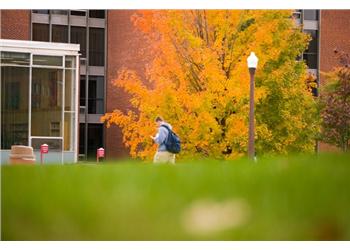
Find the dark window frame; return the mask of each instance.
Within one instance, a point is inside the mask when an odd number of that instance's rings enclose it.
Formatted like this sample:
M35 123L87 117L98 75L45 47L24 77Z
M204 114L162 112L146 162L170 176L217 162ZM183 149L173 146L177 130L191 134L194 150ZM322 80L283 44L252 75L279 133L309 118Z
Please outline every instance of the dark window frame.
M70 43L73 43L80 44L80 46L81 58L86 58L87 52L87 41L86 37L87 27L73 26L70 27L70 32L71 38ZM79 30L80 30L80 32L76 32ZM71 40L74 39L74 41Z
M50 10L48 9L34 9L33 8L32 13L37 14L42 14L49 15L50 14Z
M318 69L318 50L319 34L318 30L309 30L305 29L304 32L307 34L311 35L312 39L309 44L308 48L304 51L303 55L303 59L307 65L309 69Z
M105 30L104 28L100 28L90 27L89 30L89 66L104 66L105 64Z
M68 10L54 9L55 10L50 10L50 14L55 15L68 15Z
M89 76L88 85L88 114L104 114L104 101L105 97L104 96L105 87L104 83L105 77L103 76ZM99 109L99 107L98 103L102 103L102 109ZM98 94L99 93L102 95L98 96ZM96 84L93 86L94 82Z
M68 30L68 25L62 25L52 24L51 31L51 41L53 42L64 43L68 43L68 35L69 37ZM61 35L63 31L65 35L66 36L60 36L60 33ZM63 38L61 39L56 39L58 38ZM62 30L59 30L60 28ZM58 30L56 30L57 28Z
M92 18L105 19L106 15L106 11L104 10L89 10L89 18Z
M86 17L87 15L87 11L83 10L70 10L70 14L71 16L75 16Z
M26 67L14 65L15 66L1 66L1 91L0 89L1 96L0 100L1 104L1 133L1 149L11 149L11 146L16 144L23 145L28 145L29 133L29 104L28 100L29 96L30 67Z
M39 41L50 42L50 25L48 24L37 23L33 23L32 26L32 41ZM44 38L44 34L48 37ZM47 30L44 31L44 26ZM43 33L43 32L47 32L47 33Z

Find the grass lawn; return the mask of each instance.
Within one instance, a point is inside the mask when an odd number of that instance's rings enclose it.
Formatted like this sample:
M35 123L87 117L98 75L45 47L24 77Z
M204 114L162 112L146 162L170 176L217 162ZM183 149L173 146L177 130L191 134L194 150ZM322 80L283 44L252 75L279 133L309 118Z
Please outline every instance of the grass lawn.
M5 166L1 168L1 232L2 240L350 240L350 155L295 156L286 158L281 157L261 159L256 163L243 159L235 161L203 161L180 163L174 166L145 164L136 161L87 164L40 166Z

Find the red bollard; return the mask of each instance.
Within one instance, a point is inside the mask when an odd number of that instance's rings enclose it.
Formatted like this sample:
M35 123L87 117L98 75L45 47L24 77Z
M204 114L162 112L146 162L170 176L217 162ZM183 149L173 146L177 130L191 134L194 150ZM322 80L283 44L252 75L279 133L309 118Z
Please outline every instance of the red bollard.
M105 153L104 150L104 148L100 148L98 149L97 150L97 162L99 162L99 158L103 158Z
M41 162L42 165L43 163L43 154L47 154L48 152L48 145L46 144L42 144L40 147Z

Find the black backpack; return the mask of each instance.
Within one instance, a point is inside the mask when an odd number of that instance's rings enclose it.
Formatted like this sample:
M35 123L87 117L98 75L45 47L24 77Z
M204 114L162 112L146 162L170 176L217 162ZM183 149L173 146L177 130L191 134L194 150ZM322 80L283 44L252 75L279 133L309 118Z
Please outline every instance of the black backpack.
M164 125L160 125L163 127L167 129L168 131L168 135L165 140L164 143L166 147L167 151L168 151L175 154L179 153L181 149L181 143L179 137L170 129L166 126Z

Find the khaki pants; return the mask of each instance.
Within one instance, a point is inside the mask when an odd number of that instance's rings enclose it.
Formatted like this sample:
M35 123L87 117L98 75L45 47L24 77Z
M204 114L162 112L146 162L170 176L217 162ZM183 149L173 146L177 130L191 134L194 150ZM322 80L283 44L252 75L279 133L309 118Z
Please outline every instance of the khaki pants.
M175 164L175 154L165 151L158 151L154 156L153 162L156 163L168 163Z

